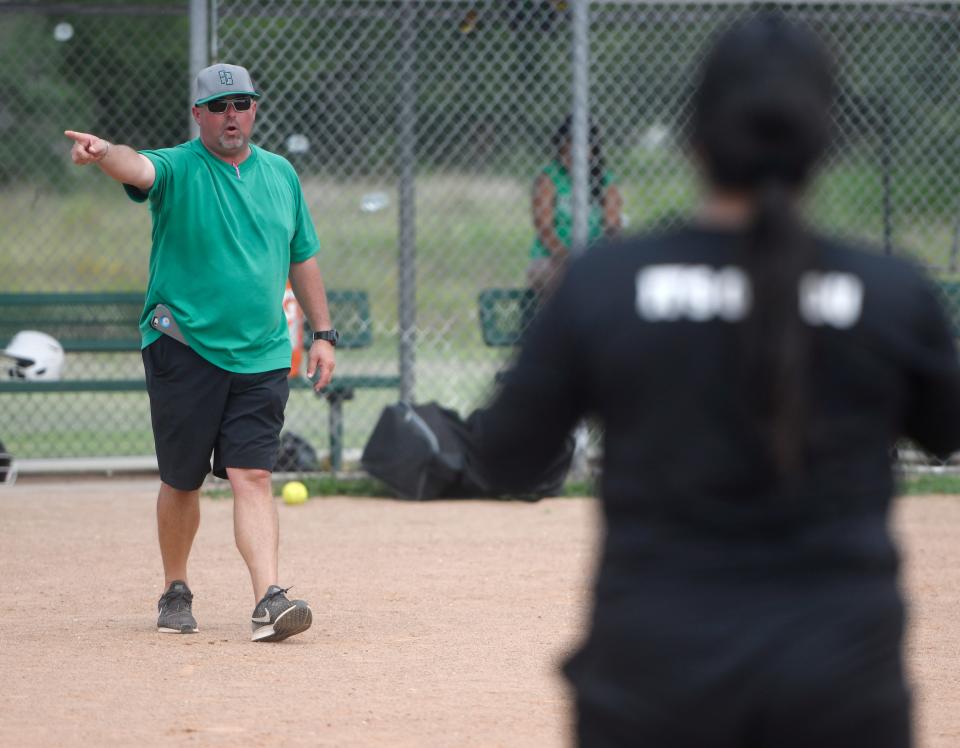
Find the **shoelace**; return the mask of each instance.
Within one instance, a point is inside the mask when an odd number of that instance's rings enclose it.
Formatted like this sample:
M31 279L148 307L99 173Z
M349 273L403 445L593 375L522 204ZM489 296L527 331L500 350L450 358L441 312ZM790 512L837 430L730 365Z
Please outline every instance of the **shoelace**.
M258 610L262 610L272 618L272 614L268 606L270 601L277 596L286 594L292 587L284 589L278 587L277 589L267 593L254 609L254 616L255 618Z
M289 588L279 588L267 594L264 598L264 602L276 596L281 594L285 594L291 590L293 586Z
M180 589L167 591L161 598L160 603L161 608L174 602L179 602L188 604L192 604L193 594L187 590L181 590Z

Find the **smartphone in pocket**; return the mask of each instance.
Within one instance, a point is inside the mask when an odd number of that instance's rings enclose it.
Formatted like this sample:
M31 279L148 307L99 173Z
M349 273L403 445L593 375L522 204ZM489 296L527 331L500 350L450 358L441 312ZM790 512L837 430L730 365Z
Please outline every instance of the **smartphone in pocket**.
M189 345L182 333L175 319L169 309L163 304L159 304L155 307L151 321L151 326L158 331L171 337L185 345Z

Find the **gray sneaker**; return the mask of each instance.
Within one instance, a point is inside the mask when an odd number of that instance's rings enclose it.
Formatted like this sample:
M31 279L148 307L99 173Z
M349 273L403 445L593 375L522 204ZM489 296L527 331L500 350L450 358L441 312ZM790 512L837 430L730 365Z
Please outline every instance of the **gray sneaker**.
M306 630L312 625L312 611L304 600L289 600L285 593L291 588L285 589L272 584L268 589L266 594L254 609L251 620L252 630L252 642L277 642Z
M168 589L161 597L158 603L159 618L157 624L157 632L180 634L195 633L199 630L191 609L193 596L185 582L177 580L171 583Z

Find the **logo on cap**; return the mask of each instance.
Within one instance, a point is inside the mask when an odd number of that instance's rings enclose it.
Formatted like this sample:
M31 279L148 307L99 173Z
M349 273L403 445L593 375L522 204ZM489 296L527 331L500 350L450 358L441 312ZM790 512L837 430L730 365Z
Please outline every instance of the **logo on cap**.
M219 71L219 77L221 84L226 86L233 85L234 82L232 73L228 71Z

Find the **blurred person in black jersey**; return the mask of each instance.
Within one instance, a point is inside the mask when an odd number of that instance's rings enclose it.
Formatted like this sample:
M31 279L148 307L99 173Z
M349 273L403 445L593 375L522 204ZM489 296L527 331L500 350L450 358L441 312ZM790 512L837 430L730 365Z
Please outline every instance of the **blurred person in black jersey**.
M603 244L576 261L537 321L492 404L471 417L481 459L498 487L524 486L547 463L580 417L594 414L604 428L604 465L600 487L605 530L595 585L592 620L586 640L564 669L575 690L580 745L669 748L903 748L910 745L909 693L901 663L905 608L897 584L898 557L886 524L894 486L890 447L903 435L941 456L960 448L960 369L951 334L928 280L910 263L812 232L797 215L798 199L829 141L833 77L829 58L814 33L777 15L762 14L725 31L706 57L696 91L691 143L705 179L704 201L695 219L679 230Z

